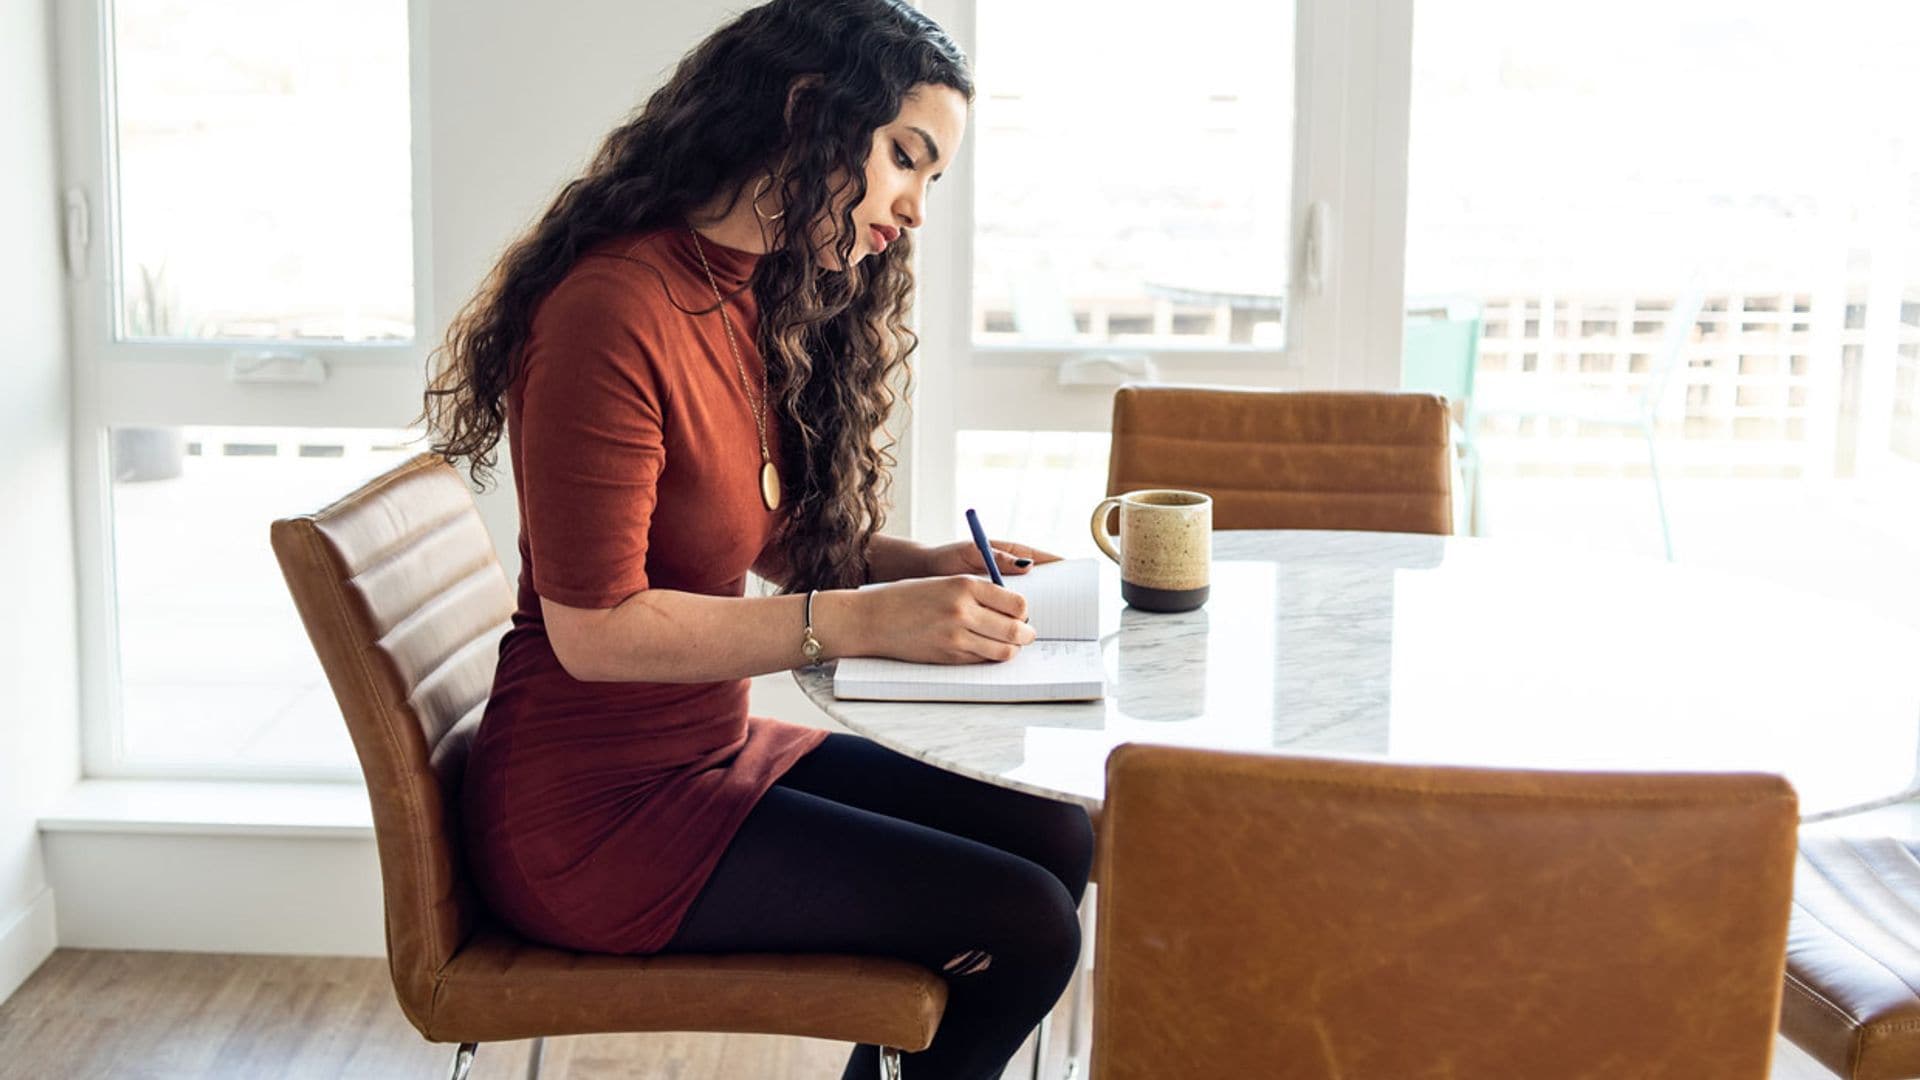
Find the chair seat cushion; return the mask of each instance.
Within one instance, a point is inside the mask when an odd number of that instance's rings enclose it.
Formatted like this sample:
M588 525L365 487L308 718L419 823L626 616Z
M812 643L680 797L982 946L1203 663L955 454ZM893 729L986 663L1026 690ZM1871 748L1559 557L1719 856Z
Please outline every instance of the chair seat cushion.
M625 956L575 953L535 945L493 926L483 926L442 969L430 1016L414 1020L428 1039L444 1042L484 1042L570 1034L669 1031L779 1034L878 1044L916 1052L929 1046L946 1004L946 984L938 975L912 963L876 957L762 954Z
M1888 838L1803 836L1796 873L1781 1030L1789 1039L1844 1078L1920 1078L1920 856L1920 844Z

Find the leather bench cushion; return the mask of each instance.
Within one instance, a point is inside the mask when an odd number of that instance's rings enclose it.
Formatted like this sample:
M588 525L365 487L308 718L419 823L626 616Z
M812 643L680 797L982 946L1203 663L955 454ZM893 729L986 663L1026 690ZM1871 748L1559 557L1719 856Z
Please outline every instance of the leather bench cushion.
M1791 921L1781 1028L1789 1039L1841 1076L1863 1078L1920 1078L1920 856L1920 844L1883 837L1804 836L1801 840Z

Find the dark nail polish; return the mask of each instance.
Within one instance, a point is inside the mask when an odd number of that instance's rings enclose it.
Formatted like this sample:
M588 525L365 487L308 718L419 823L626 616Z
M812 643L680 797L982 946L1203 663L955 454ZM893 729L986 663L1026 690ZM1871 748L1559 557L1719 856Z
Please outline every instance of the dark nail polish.
M1034 562L1031 558L1016 558L1014 565L1017 567L1024 568L1029 566Z

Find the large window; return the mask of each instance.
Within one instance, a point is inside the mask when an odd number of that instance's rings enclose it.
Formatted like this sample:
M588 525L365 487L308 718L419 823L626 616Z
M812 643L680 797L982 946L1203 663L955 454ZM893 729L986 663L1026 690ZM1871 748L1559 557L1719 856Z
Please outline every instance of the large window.
M1877 3L1631 2L1575 7L1510 0L1448 0L1419 4L1414 35L1407 233L1408 341L1428 366L1471 361L1431 320L1473 326L1478 368L1471 382L1481 530L1491 536L1597 547L1731 569L1842 596L1892 617L1920 623L1920 423L1920 140L1914 139L1913 102L1920 99L1920 7Z
M982 345L1115 343L1153 349L1233 345L1280 346L1287 277L1293 124L1292 5L1198 0L1170 19L1161 0L1035 4L982 0L977 5L977 105L972 337Z
M115 0L110 13L121 334L136 339L187 338L406 342L414 330L406 6L398 0L347 0L321 5L251 0Z
M929 7L964 35L981 75L976 127L923 249L925 344L916 414L915 532L957 536L957 510L976 505L997 531L1069 552L1086 550L1084 511L1101 492L1110 389L1121 381L1178 381L1290 387L1441 389L1458 401L1463 521L1489 535L1717 566L1839 596L1898 619L1920 620L1920 164L1910 106L1920 95L1920 8L1876 3L1635 2L1583 7L1510 0L1304 0L1259 9L954 3Z
M1404 78L1410 9L1404 0L1298 0L1254 5L1213 0L1175 6L1155 2L1018 4L1005 0L927 0L926 8L958 37L975 61L978 92L973 132L932 206L921 270L922 359L914 417L913 529L924 536L953 535L962 505L988 502L1016 515L996 530L1064 548L1078 543L1067 514L1045 510L1097 500L1098 450L1109 422L1111 389L1127 381L1181 381L1270 386L1392 385L1398 345L1397 307L1405 116Z
M266 521L316 509L417 452L407 431L196 427L116 427L110 433L112 545L118 679L117 759L126 767L334 770L353 766L353 752L333 696L292 605L266 537Z
M354 0L319 6L282 0L108 0L57 5L73 302L86 758L88 774L348 778L357 772L343 728L267 545L272 518L316 508L416 449L403 429L419 406L424 249L419 228L418 122L408 0Z

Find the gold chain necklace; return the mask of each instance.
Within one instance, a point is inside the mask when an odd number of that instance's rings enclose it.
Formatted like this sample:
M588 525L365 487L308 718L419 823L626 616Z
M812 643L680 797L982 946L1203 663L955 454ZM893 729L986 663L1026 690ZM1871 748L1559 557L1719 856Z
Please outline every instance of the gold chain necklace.
M763 463L760 475L760 485L763 502L769 511L776 510L781 503L781 484L778 471L771 460L767 442L765 422L765 407L768 394L764 366L760 399L756 402L741 359L730 318L725 309L725 302L707 260L698 232L690 227L689 231L719 308L732 357L755 419Z

